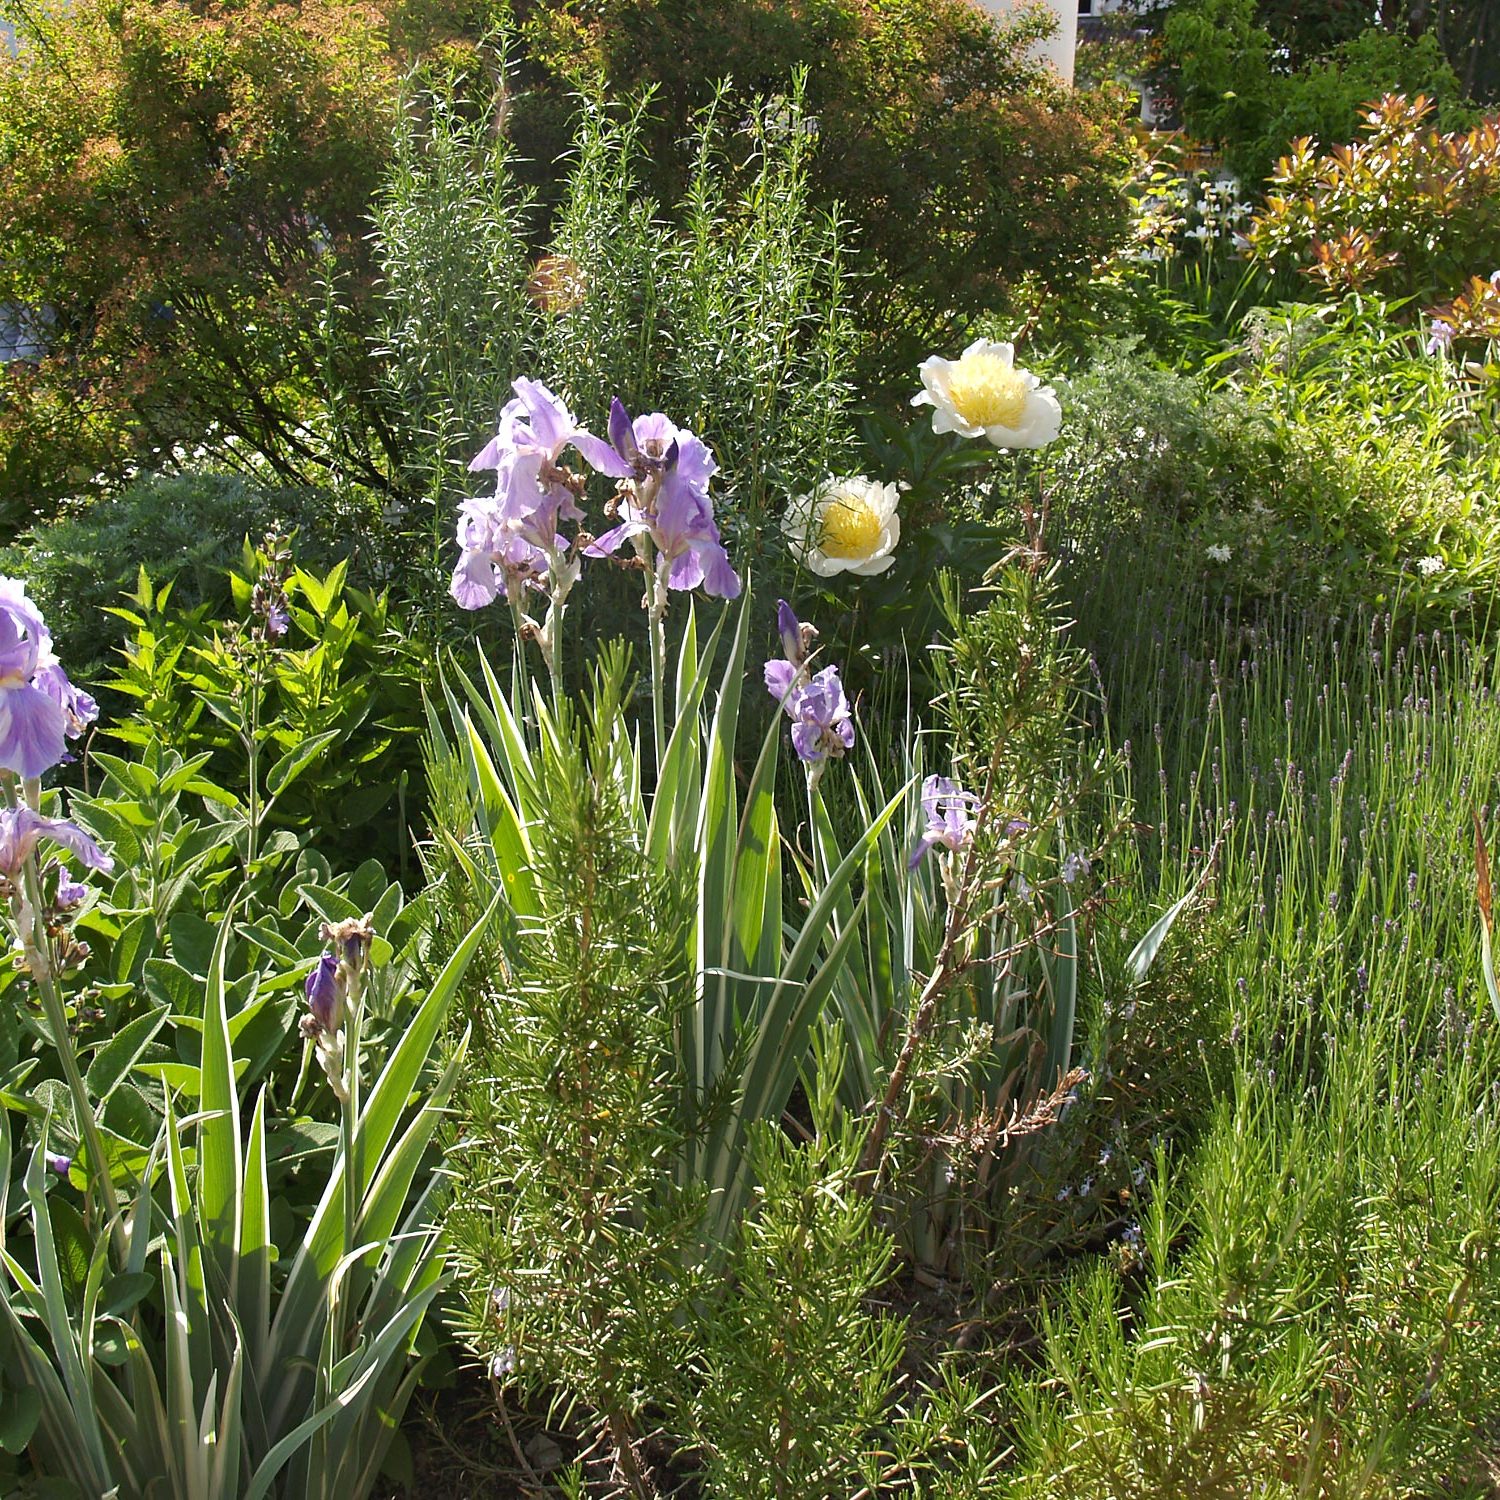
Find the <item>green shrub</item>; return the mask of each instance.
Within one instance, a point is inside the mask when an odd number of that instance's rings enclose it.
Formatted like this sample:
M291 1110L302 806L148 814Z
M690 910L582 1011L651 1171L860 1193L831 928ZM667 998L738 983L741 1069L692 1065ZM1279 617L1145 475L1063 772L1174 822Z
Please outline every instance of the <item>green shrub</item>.
M1026 52L1045 24L1036 13L1000 21L966 0L823 0L805 5L718 0L692 5L664 5L655 0L541 0L530 9L523 31L531 61L516 109L517 140L524 154L547 164L566 143L557 132L560 91L582 75L603 80L606 89L632 97L643 86L656 90L645 141L655 195L670 201L690 171L695 148L681 149L682 123L715 99L723 79L734 81L725 109L731 121L746 113L757 96L786 94L797 71L806 69L806 127L817 132L809 163L813 204L850 221L859 277L853 288L865 334L861 366L873 375L898 377L980 315L1018 309L1037 289L1054 290L1081 282L1119 233L1123 208L1118 189L1128 162L1124 95L1113 89L1068 91Z
M1442 103L1450 128L1467 117L1458 79L1435 38L1370 27L1302 58L1289 70L1273 36L1258 24L1256 0L1177 0L1162 26L1162 51L1184 126L1193 137L1222 149L1228 165L1248 183L1260 185L1295 138L1312 137L1327 148L1352 138L1368 105L1386 93L1423 94Z
M225 622L207 605L177 607L169 584L157 589L145 572L117 612L132 634L109 687L135 704L132 715L106 731L116 741L139 746L157 743L184 756L207 756L207 774L229 791L209 805L250 880L262 862L318 837L326 857L355 866L374 855L391 871L407 868L411 810L421 807L421 696L429 665L423 649L405 635L384 594L372 595L346 584L347 564L339 563L323 577L294 566L282 539L272 535L259 551L246 543L241 568L230 573L234 616ZM280 634L268 623L273 609L280 612Z
M1280 598L1337 610L1362 601L1419 615L1457 610L1482 622L1494 580L1494 524L1484 498L1494 479L1494 458L1485 437L1488 419L1476 413L1446 371L1371 307L1287 309L1250 318L1237 363L1220 363L1220 378L1145 369L1128 346L1104 353L1069 385L1066 436L1048 462L1063 529L1083 557L1139 549L1178 574L1196 577L1216 596L1233 595L1250 605Z
M337 508L328 492L261 485L233 473L207 473L144 476L111 493L68 503L0 552L0 572L23 578L49 623L57 652L81 681L100 681L126 631L107 611L135 588L142 567L158 585L172 583L175 605L186 610L203 603L217 613L231 602L229 568L241 558L243 542L277 528L297 533L299 554L312 566L325 567L353 552L359 573L365 528L339 522Z
M491 435L513 378L533 374L552 386L586 427L604 432L611 398L618 395L632 411L663 410L705 438L717 455L716 510L737 560L784 553L764 522L837 466L851 438L850 375L856 348L847 295L845 227L815 203L810 178L812 139L799 128L783 128L768 105L739 130L726 100L692 120L692 166L680 203L666 212L647 187L650 159L643 114L591 104L580 109L567 176L541 261L527 254L529 194L517 176L513 147L490 126L504 99L496 93L475 117L448 91L414 96L399 133L396 163L379 204L376 253L385 278L384 323L390 381L413 432L411 481L424 501L402 524L434 575L451 575L457 502L482 482L466 466ZM639 592L634 577L602 581L589 601L588 635L607 634L635 616ZM795 125L803 119L796 95L778 106Z
M1488 119L1464 131L1446 128L1427 97L1385 96L1361 115L1359 139L1347 145L1353 132L1319 143L1299 142L1277 166L1266 205L1250 227L1250 252L1270 269L1299 271L1304 279L1331 297L1363 292L1421 300L1426 306L1470 288L1471 278L1487 277L1500 257L1500 116Z

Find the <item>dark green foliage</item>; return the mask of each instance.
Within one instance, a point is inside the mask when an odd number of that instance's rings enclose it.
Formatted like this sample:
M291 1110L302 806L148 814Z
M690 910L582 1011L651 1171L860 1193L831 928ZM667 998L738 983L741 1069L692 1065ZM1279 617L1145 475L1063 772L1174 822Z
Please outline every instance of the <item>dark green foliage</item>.
M538 0L521 8L529 65L517 104L515 129L523 154L545 164L563 151L561 95L585 77L627 97L648 86L656 91L646 139L655 195L667 202L677 197L694 155L681 146L682 124L718 96L722 80L733 80L725 110L732 121L752 107L755 96L788 93L795 73L806 69L806 110L818 130L810 168L814 204L851 222L860 277L853 288L864 333L861 367L881 378L898 378L980 316L1017 312L1039 288L1051 292L1080 282L1117 237L1124 214L1119 188L1128 162L1124 97L1117 89L1067 91L1026 50L1048 23L1035 13L1002 19L965 0L818 0L813 5L716 0L689 5L651 0Z
M1261 184L1294 138L1310 136L1328 148L1356 137L1362 108L1387 93L1425 94L1442 104L1444 128L1454 128L1469 119L1462 86L1435 38L1376 28L1334 28L1326 45L1304 36L1305 50L1286 58L1271 31L1262 28L1255 0L1177 0L1162 27L1163 51L1171 90L1177 100L1183 125L1193 137L1221 149L1229 166L1251 184Z
M355 866L374 854L393 873L407 868L411 827L421 806L420 703L425 658L420 647L405 636L385 597L349 587L343 562L323 577L295 568L286 579L288 630L279 641L265 638L252 612L252 589L267 557L246 545L241 567L229 576L237 618L222 621L207 604L178 609L169 584L157 589L145 574L119 614L133 635L109 688L135 703L133 715L109 730L112 739L132 745L161 744L184 755L207 754L208 776L231 792L219 800L242 859L250 862L276 845L290 847L316 835L327 857ZM274 836L272 844L262 843L262 825Z
M885 1424L895 1395L895 1374L905 1346L904 1321L869 1305L892 1272L892 1243L875 1219L871 1202L855 1189L854 1172L865 1131L847 1123L800 1147L768 1127L759 1130L753 1154L760 1185L728 1264L725 1299L702 1324L702 1369L694 1422L705 1452L711 1494L745 1500L843 1500L860 1476L880 1473Z
M353 551L363 564L364 526L344 515L328 492L262 484L230 472L146 475L107 495L68 503L0 552L0 572L23 578L53 632L55 648L77 681L99 683L126 631L107 611L135 588L142 567L157 585L172 584L175 606L187 609L203 603L217 614L230 603L229 568L240 559L244 540L277 528L296 531L298 552L310 566L324 568Z

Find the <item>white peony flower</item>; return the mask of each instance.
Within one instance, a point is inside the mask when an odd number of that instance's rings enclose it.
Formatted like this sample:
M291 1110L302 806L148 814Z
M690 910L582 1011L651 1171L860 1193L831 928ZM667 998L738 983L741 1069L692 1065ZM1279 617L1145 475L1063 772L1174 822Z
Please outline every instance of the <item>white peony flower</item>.
M1014 365L1014 345L980 339L972 342L957 361L931 356L919 366L924 390L912 399L912 405L933 405L933 430L937 433L954 432L969 439L983 437L997 447L1010 449L1042 447L1057 437L1061 424L1061 407L1052 388L1042 385L1038 377Z
M825 578L845 572L868 576L883 572L893 564L892 553L900 537L900 520L897 510L903 485L881 484L862 477L828 478L815 491L792 500L782 526L792 545L814 573Z

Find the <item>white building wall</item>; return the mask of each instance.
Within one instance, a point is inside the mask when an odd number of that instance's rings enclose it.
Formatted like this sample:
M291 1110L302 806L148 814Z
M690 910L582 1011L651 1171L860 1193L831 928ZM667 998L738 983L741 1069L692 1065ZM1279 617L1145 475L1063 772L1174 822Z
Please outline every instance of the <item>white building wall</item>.
M1074 74L1074 57L1077 41L1078 0L976 0L982 8L998 16L1004 16L1028 3L1040 3L1056 15L1059 24L1053 35L1036 46L1036 55L1051 64L1066 84L1072 85Z

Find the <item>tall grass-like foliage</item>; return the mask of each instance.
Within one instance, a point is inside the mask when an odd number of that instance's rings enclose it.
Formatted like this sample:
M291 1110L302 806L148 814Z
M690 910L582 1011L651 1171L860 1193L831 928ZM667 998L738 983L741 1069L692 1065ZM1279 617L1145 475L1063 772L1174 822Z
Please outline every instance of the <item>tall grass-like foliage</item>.
M642 847L617 758L626 747L615 733L625 662L617 650L602 662L587 720L563 712L548 727L526 774L547 815L528 828L530 901L513 913L504 959L486 988L479 1043L458 1100L465 1126L450 1159L455 1175L454 1246L468 1305L465 1335L499 1381L517 1375L531 1390L561 1390L603 1419L626 1477L638 1483L632 1443L645 1399L671 1385L684 1358L694 1279L686 1270L703 1206L701 1195L678 1185L672 1167L689 1128L673 1039L692 997L686 942L690 890L681 876L650 862Z
M1132 742L1142 815L1156 832L1147 849L1166 889L1176 887L1195 847L1223 834L1215 894L1229 942L1208 971L1237 1063L1198 1148L1184 1159L1159 1158L1149 1212L1140 1221L1142 1279L1132 1286L1106 1265L1081 1275L1048 1324L1048 1354L1060 1378L1050 1391L1013 1385L1024 1406L1025 1494L1051 1492L1062 1472L1076 1495L1296 1494L1490 1493L1492 1454L1482 1428L1500 1366L1496 1261L1500 1168L1494 1085L1500 1049L1482 978L1472 819L1489 824L1500 759L1494 658L1447 632L1402 639L1379 618L1328 622L1291 616L1254 632L1215 617L1164 630L1161 614L1122 630L1120 612L1101 660L1119 732Z
M267 1155L269 1092L264 1086L245 1113L236 1082L235 1022L226 1005L224 955L233 930L232 918L221 926L203 1000L201 1064L193 1073L198 1111L181 1121L170 1104L116 1240L99 1233L82 1266L73 1263L77 1239L60 1244L46 1192L46 1135L34 1150L24 1179L35 1253L1 1242L0 1352L33 1394L23 1435L44 1472L67 1480L82 1494L144 1499L162 1490L197 1500L362 1496L372 1487L417 1377L409 1356L423 1318L443 1284L429 1191L411 1192L461 1062L462 1043L436 1083L422 1084L448 1005L479 941L479 927L463 939L360 1098L358 1038L349 1040L352 1093L343 1134L306 1235L284 1271L276 1269ZM0 1113L0 1154L9 1159L8 1119Z
M781 730L772 724L742 793L736 760L750 614L743 604L716 694L709 696L719 632L701 644L690 616L677 666L675 714L665 754L649 793L635 732L615 692L595 701L596 736L608 732L610 752L591 761L593 771L616 779L615 797L642 862L637 868L672 871L693 889L684 954L692 1000L678 1015L672 1040L686 1117L693 1122L673 1156L672 1170L683 1188L707 1193L699 1236L706 1247L724 1246L750 1194L749 1138L757 1120L779 1120L802 1073L814 1028L857 933L843 917L859 872L904 801L904 788L872 811L867 828L822 879L803 913L789 911L783 877L783 837L773 794ZM452 798L436 829L442 866L451 885L501 893L518 922L533 919L541 909L533 831L549 826L554 794L539 749L559 736L557 714L535 693L526 715L526 687L506 691L486 665L483 688L465 680L448 697L448 727L433 713L431 729L439 760L463 768L469 795Z

